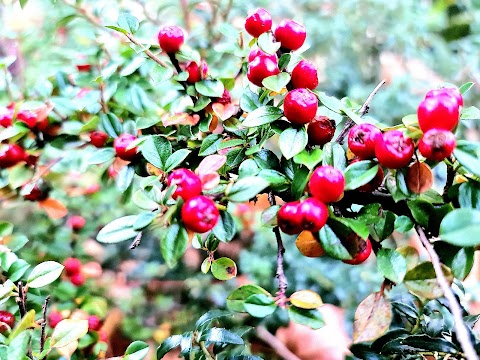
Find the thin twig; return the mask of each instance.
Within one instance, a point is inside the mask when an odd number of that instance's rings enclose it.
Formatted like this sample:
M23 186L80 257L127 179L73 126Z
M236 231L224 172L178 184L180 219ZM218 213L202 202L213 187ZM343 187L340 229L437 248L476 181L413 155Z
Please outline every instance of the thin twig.
M23 283L20 281L18 284L18 296L16 299L17 305L18 305L21 318L23 318L26 314L27 313L26 306L26 298L27 296L24 290Z
M142 44L131 34L129 33L125 33L126 37L134 44L138 46L140 46L147 56L163 67L169 67L167 63L166 63L157 56L154 54Z
M374 97L382 86L387 82L383 79L375 88L370 94L367 99L359 110L358 115L361 117L368 113L370 104ZM342 144L343 144L344 140L350 129L352 127L356 124L355 123L352 119L348 119L342 131L339 135L336 140L337 143Z
M284 308L287 303L286 290L287 292L288 283L286 277L284 273L284 256L285 250L281 236L280 231L278 225L273 228L277 243L277 265L276 276L278 280L278 287L277 298L276 300L279 307ZM274 196L272 192L269 192L268 197L269 202L271 206L276 205L276 201Z
M43 319L42 320L41 328L40 347L40 353L43 352L46 340L46 332L47 318L46 314L48 305L50 298L50 296L47 296L44 302L44 304L42 308Z
M139 232L132 243L131 244L129 248L132 250L137 248L140 245L142 237L142 232Z
M447 280L442 270L440 260L432 245L426 236L424 231L421 226L417 225L416 228L417 233L423 245L427 251L432 262L435 272L437 280L448 302L449 308L453 316L455 329L458 341L459 341L463 351L467 360L478 360L479 358L474 348L465 324L463 320L462 311L461 307L453 293Z
M288 349L284 343L280 341L277 337L269 332L266 328L262 326L258 326L256 329L256 334L258 338L270 346L282 359L287 360L300 360L300 358L298 357Z
M210 360L214 360L214 358L210 353L206 347L204 341L200 341L200 343L199 344L202 351L206 357L206 359Z

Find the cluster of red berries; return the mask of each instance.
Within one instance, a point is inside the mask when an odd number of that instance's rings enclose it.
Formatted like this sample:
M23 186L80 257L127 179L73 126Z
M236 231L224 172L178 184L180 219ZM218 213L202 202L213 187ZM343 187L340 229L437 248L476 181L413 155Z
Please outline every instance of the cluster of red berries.
M15 323L15 316L10 312L3 310L1 311L0 312L0 334L3 334L14 327Z
M64 315L60 312L56 310L52 310L48 315L47 317L47 321L49 325L51 328L55 328L61 321L65 319ZM94 315L89 315L87 319L88 323L88 330L91 331L98 331L100 330L102 326L102 322L100 318L98 316ZM100 332L99 335L101 335Z
M85 276L81 273L82 267L82 263L76 258L68 258L64 261L63 266L64 264L66 274L72 284L78 287L83 285L86 281Z
M40 120L35 112L28 110L20 109L17 113L15 107L16 107L15 103L12 103L6 107L0 109L0 126L6 128L12 126L14 121L23 122L29 129L38 131L43 132L48 128L49 122L47 118Z
M202 190L202 184L200 179L195 173L188 169L183 168L172 171L167 180L168 186L177 186L172 196L175 200L180 196L184 201L181 210L181 218L186 228L191 231L198 233L204 233L212 229L217 224L220 214L213 200L201 194Z

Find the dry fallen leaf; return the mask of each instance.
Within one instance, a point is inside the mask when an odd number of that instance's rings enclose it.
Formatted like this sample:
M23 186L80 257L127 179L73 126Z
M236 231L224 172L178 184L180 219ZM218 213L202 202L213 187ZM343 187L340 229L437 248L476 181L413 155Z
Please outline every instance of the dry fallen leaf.
M372 341L378 338L388 330L392 319L392 312L389 300L380 292L371 294L361 302L355 312L353 328L353 339L355 343Z

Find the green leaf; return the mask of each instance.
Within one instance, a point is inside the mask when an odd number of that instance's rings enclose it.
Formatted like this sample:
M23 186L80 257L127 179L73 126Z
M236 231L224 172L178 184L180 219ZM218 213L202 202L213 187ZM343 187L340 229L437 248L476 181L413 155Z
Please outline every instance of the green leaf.
M459 91L462 95L469 91L474 85L474 83L472 82L468 82L459 87Z
M24 331L20 334L12 341L8 347L7 354L8 354L5 360L10 359L21 360L30 359L26 355L28 351L29 344L31 339L31 332Z
M233 311L238 312L246 312L244 305L246 299L253 295L257 294L261 294L272 297L266 290L256 285L245 285L240 287L234 291L228 296L227 301L227 307Z
M480 210L464 208L461 209L457 209L450 212L444 217L440 225L440 235L441 239L451 244L464 247L480 245Z
M161 136L150 136L143 142L141 150L142 154L146 160L154 166L158 168L163 170L168 159L172 154L172 148L170 143L165 137Z
M341 113L341 109L345 108L341 101L334 97L326 95L324 92L319 92L315 91L314 93L316 94L322 104L326 107L332 111L336 113Z
M197 321L195 325L195 330L200 330L205 327L209 325L212 321L217 319L232 316L234 315L231 312L222 310L214 309L216 310L211 310L201 316Z
M410 210L415 221L421 226L428 227L430 217L434 212L434 208L432 204L428 202L421 200L412 200L407 203Z
M474 106L471 106L467 108L462 109L461 116L460 118L463 120L476 120L480 119L480 109Z
M95 165L104 163L110 161L114 159L116 155L115 150L112 148L105 148L96 150L95 151L87 160L88 165Z
M315 330L324 327L325 323L321 314L318 310L314 309L302 309L295 306L290 306L288 309L288 313L291 320L296 323L307 326Z
M344 173L345 181L345 190L351 190L356 189L365 184L369 183L377 174L379 165L372 161L367 160L363 161L360 161L350 164L346 169Z
M101 114L100 117L101 124L105 130L105 131L110 137L115 138L122 134L123 130L122 124L116 115L112 113L108 113L110 114Z
M182 341L182 335L173 335L164 340L161 345L157 349L157 360L161 359L169 352L180 345Z
M23 10L27 4L29 0L20 0L19 3L20 1L20 5Z
M241 109L248 113L252 112L258 108L262 106L262 104L260 103L258 94L252 92L248 87L243 93L242 97L240 99L240 105Z
M237 276L237 267L234 261L227 257L223 257L213 261L211 265L211 271L213 275L216 279L224 281L229 280Z
M361 220L351 219L353 218L338 217L330 216L330 220L331 222L336 221L341 223L346 226L354 232L363 239L367 239L369 235L369 229L367 225L363 222Z
M34 327L35 323L35 310L30 310L20 321L15 327L10 334L8 338L8 343L12 343L13 341L16 337L21 335L25 330L29 328Z
M207 97L222 97L224 91L224 87L223 83L219 80L204 80L195 83L195 88L198 93Z
M378 268L382 275L386 278L397 284L402 282L405 275L407 271L407 263L405 257L395 250L385 248L381 248L376 255Z
M128 33L125 29L119 28L121 27L116 26L108 25L110 26L105 26L105 27L116 31L121 33L125 35Z
M161 240L161 252L164 259L168 266L172 268L176 265L177 261L182 257L186 250L188 245L188 234L185 228L177 223L173 223L167 230Z
M296 155L295 155L293 159L295 163L305 165L309 170L313 170L322 160L323 156L323 151L319 148L314 148L310 153L305 149Z
M279 49L281 45L280 42L275 42L273 39L273 35L269 32L268 32L261 34L258 38L257 43L260 49L264 52L271 55L275 54Z
M408 271L404 278L404 283L410 292L418 296L428 299L434 299L443 296L443 292L437 281L435 271L431 262L422 262L414 268ZM442 264L442 270L449 284L453 281L453 277L451 270Z
M142 341L135 341L129 345L126 350L124 355L124 360L143 360L147 355L149 351L149 345Z
M238 335L228 330L222 328L218 328L214 327L207 332L202 334L199 341L204 341L219 344L231 344L240 345L244 344L243 339Z
M115 183L118 190L123 193L127 190L130 185L132 184L135 173L135 168L131 165L127 165L129 166L125 166L120 170L115 178Z
M272 227L277 226L277 215L279 208L280 210L280 205L275 205L268 208L262 213L261 218L261 225L264 226Z
M458 162L468 171L476 176L480 176L480 143L473 143L469 141L463 140L458 140L456 148L454 151L454 155Z
M402 232L400 233L405 233L409 231L413 228L414 224L413 221L407 216L403 215L398 217L397 217L395 221L394 226L395 231Z
M334 259L347 260L352 258L347 249L343 245L341 241L332 229L327 223L320 231L319 234L320 242L326 253Z
M269 183L264 179L259 177L255 177L245 177L237 181L231 188L227 195L229 200L235 202L244 202L254 197L269 186Z
M64 266L54 261L47 261L41 263L34 268L30 274L27 280L27 285L31 288L37 288L45 286L51 283L59 278L64 268Z
M466 208L471 208L480 209L480 184L474 181L468 181L468 182L461 184L458 189L459 191L458 196L458 200L461 207Z
M215 226L212 230L213 234L220 240L224 242L228 242L232 240L236 233L236 224L231 214L227 211L221 211L219 220Z
M292 56L290 53L285 53L279 58L278 63L279 70L282 71L288 66Z
M277 107L273 106L264 106L260 107L249 113L245 120L242 123L243 126L248 127L254 127L264 125L272 122L279 119L283 116L283 111Z
M203 140L199 151L199 155L201 156L205 156L213 154L217 152L219 144L220 144L222 140L222 136L219 134L210 134Z
M290 74L289 74L285 72L282 72L277 75L273 75L266 78L262 81L263 86L268 89L277 93L280 93L282 90L290 82L291 78Z
M181 149L176 151L166 160L165 165L165 169L164 169L167 173L171 171L181 164L186 158L190 153L192 151L185 149Z
M336 143L328 142L330 143L325 144L323 150L323 158L322 165L330 165L334 167L343 171L346 167L347 163L344 149L340 144Z
M13 233L14 226L13 224L9 222L1 221L0 224L0 238L10 235Z
M402 345L407 349L415 349L418 351L428 351L446 353L453 354L457 354L459 350L457 346L449 341L445 339L441 338L434 338L424 334L419 335L412 335L407 337L401 341Z
M282 132L279 138L279 146L282 153L286 159L290 159L304 150L308 142L308 136L306 131L304 127L298 128L288 128Z
M72 342L77 340L87 334L88 330L88 320L80 320L66 319L61 321L60 321L54 329L51 338L51 346L54 348L60 348L65 346Z
M134 34L136 33L139 27L139 22L137 18L128 13L120 13L119 17L117 22L120 28L127 30L129 33Z
M133 215L122 217L111 222L101 229L97 235L97 241L104 243L116 243L131 239L137 236L138 232L133 229L133 226L137 220L137 216Z
M158 216L155 212L146 212L138 215L137 219L133 225L133 229L136 231L140 231L144 229L151 224L153 220Z
M157 85L161 83L169 80L173 78L174 73L173 69L169 67L164 67L159 65L155 65L149 74L154 84Z
M297 200L298 199L304 194L305 188L309 179L309 175L310 175L309 171L306 167L302 166L301 166L296 169L294 174L293 179L291 186L291 191L293 199Z
M271 315L277 309L277 305L272 297L264 294L251 294L245 301L243 305L245 311L249 313L252 317L262 318Z

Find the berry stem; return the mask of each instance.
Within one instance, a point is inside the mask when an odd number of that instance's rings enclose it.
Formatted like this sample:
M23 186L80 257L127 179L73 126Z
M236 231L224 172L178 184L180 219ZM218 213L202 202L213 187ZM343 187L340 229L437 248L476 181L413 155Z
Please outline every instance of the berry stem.
M40 353L43 352L46 340L46 333L47 317L46 315L48 304L50 300L50 296L48 295L45 299L44 304L42 308L43 319L42 320L41 328L40 347Z
M132 34L128 33L125 33L126 37L134 44L141 47L144 51L146 55L161 66L167 68L169 67L168 64L163 61L149 50L135 38Z
M453 316L456 334L461 346L467 360L478 360L479 358L470 339L470 335L463 320L462 309L451 289L443 272L439 258L432 245L426 236L424 231L420 225L416 225L416 231L423 245L427 251L432 262L435 272L437 280L448 302L448 306Z
M277 254L277 265L276 276L278 280L278 290L276 299L277 303L281 308L285 308L288 300L287 299L286 294L288 283L286 277L284 273L284 256L285 250L281 236L280 231L278 226L272 228L276 238L278 251ZM273 192L269 192L268 197L269 202L271 206L276 205L276 201Z
M375 88L370 94L360 109L358 113L359 116L361 117L368 113L370 104L374 97L382 86L386 83L386 80L382 80ZM355 123L352 119L348 118L348 119L344 127L344 128L339 135L336 140L337 143L342 144L343 144L345 138L349 131L355 124Z

